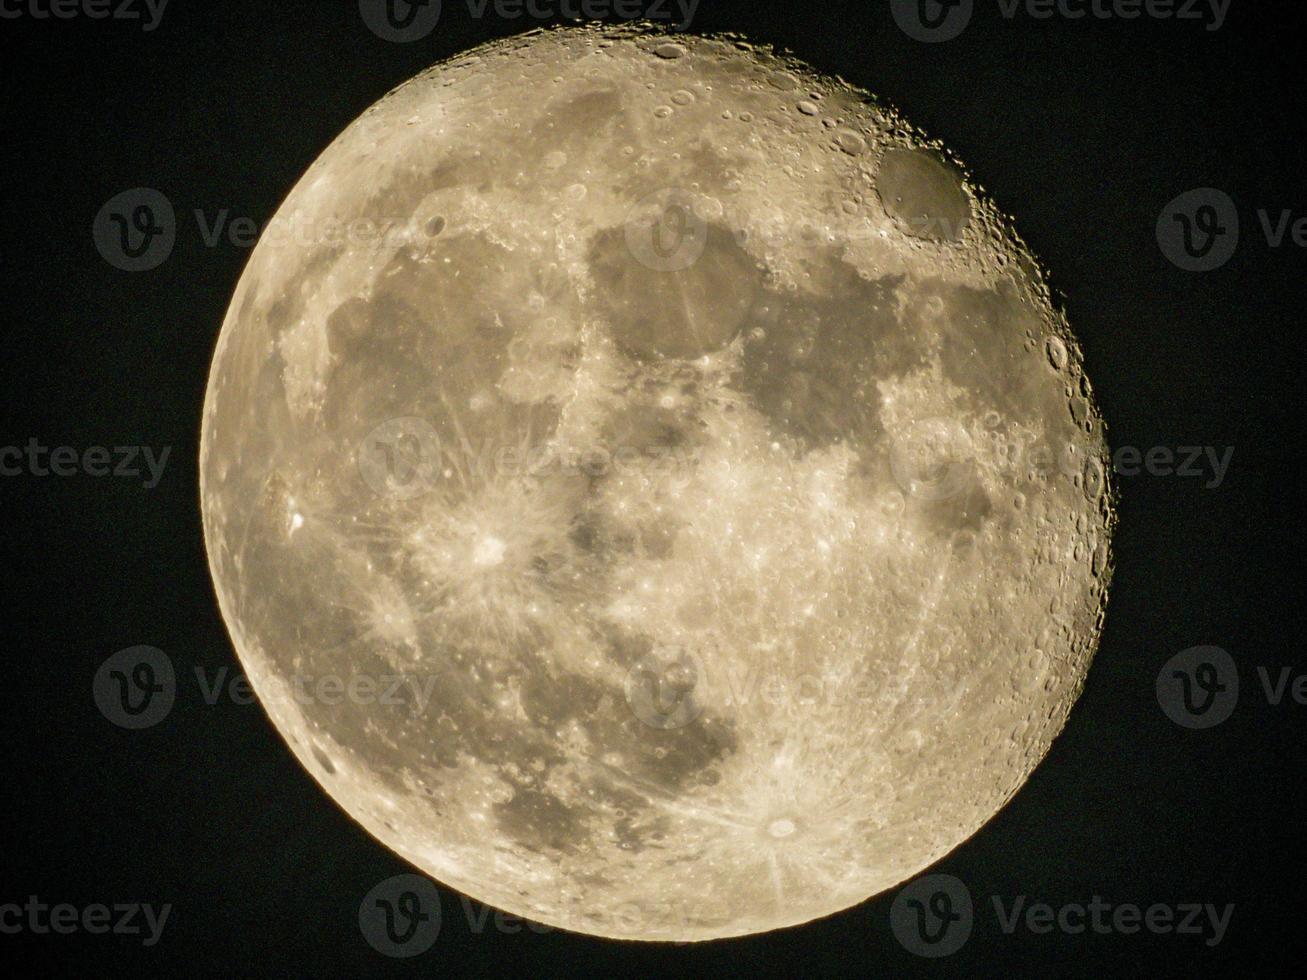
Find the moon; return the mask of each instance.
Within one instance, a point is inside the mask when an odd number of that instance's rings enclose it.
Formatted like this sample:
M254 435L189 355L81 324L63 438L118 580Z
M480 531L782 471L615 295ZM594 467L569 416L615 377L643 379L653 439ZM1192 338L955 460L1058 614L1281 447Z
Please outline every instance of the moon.
M1063 726L1095 652L1109 587L1114 507L1103 428L1079 350L1034 258L956 158L866 93L741 38L655 34L633 28L573 28L520 35L437 65L384 97L347 128L306 171L254 248L223 323L208 383L200 450L201 502L209 561L222 613L245 671L277 729L323 789L373 836L428 875L482 902L551 926L619 939L694 941L774 930L835 913L914 876L971 836L1015 794Z

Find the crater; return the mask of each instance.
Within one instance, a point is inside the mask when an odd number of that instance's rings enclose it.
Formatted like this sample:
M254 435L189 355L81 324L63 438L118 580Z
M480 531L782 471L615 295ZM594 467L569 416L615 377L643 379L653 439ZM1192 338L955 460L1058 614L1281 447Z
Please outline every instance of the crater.
M788 818L777 818L767 825L767 833L773 838L780 839L788 837L795 833L797 827L794 821Z
M323 770L329 775L334 775L337 771L336 767L332 760L321 747L314 745L312 748L312 754Z
M884 153L877 182L878 191L886 211L905 232L918 238L940 241L959 241L971 216L970 202L957 169L929 149L891 148Z

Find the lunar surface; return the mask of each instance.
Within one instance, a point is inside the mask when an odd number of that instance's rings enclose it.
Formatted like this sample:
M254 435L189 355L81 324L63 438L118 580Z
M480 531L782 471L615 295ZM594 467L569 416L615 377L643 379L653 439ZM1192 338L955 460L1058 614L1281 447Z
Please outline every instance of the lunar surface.
M1016 792L1058 733L1082 686L1103 621L1114 519L1103 428L1077 349L1033 259L956 159L867 94L744 40L581 28L522 35L439 65L392 92L356 120L305 173L252 253L221 331L207 392L200 459L205 539L222 611L249 679L290 748L336 802L377 838L427 874L483 902L555 927L630 940L701 940L776 929L839 911L916 875L974 833Z

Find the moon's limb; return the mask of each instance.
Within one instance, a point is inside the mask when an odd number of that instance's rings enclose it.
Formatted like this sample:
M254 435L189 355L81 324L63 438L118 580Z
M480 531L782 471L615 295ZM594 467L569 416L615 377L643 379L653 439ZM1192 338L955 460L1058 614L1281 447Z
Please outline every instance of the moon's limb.
M1102 428L1076 348L1030 257L952 161L858 91L742 42L591 29L527 34L430 70L371 107L309 169L254 252L223 327L210 378L201 449L202 503L210 561L224 617L254 688L300 760L349 814L421 869L485 902L562 928L631 939L697 940L772 929L838 911L914 875L970 835L1014 794L1062 726L1096 647L1109 576L1112 515Z

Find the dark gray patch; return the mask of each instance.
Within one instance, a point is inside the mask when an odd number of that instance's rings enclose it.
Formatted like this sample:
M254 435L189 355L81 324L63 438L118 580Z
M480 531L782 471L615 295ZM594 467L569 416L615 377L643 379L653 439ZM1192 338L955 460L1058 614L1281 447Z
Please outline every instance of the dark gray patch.
M922 363L925 343L905 329L897 317L893 292L898 280L865 281L832 251L819 253L809 264L812 294L797 295L771 290L760 293L746 320L748 332L741 386L779 433L796 439L806 450L850 440L856 447L874 441L882 432L878 416L879 397L874 384L877 379L900 374Z
M708 223L703 253L688 267L674 271L655 270L633 256L622 228L608 229L597 234L590 248L589 261L599 307L605 312L616 341L628 354L643 360L691 358L720 349L734 338L764 281L764 273L738 244L729 229Z
M313 756L325 772L330 775L334 775L337 771L336 766L330 758L321 747L314 745L312 749Z
M589 837L583 816L574 809L566 806L553 795L530 788L519 787L511 800L494 806L497 823L501 830L519 843L523 848L536 853L560 852L576 854L579 844Z
M955 241L960 240L970 219L970 201L963 187L961 173L932 150L893 148L884 152L877 180L877 189L887 213L908 233L919 238L938 241Z

